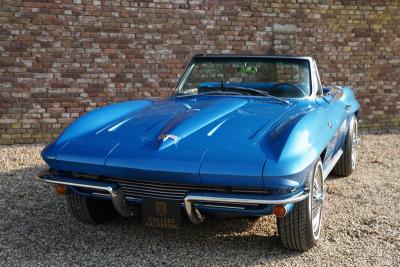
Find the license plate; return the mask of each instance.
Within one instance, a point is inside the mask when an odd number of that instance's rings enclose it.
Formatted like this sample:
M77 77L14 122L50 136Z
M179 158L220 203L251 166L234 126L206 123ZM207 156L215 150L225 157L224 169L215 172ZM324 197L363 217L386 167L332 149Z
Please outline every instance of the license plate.
M143 214L143 219L146 226L152 227L172 229L176 229L180 227L181 221L180 201L174 200L166 200L150 198L144 198L142 206Z

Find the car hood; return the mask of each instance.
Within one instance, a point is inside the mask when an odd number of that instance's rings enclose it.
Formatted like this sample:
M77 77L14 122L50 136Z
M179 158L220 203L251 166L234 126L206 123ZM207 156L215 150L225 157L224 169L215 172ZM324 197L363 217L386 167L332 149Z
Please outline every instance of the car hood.
M126 114L111 122L100 125L94 130L83 134L65 142L56 155L58 168L110 176L171 182L220 184L241 186L247 178L247 186L262 186L262 171L265 161L265 155L259 145L260 138L283 116L290 110L294 108L294 102L289 105L276 100L262 97L192 96L155 101L135 112ZM224 179L228 174L233 179Z

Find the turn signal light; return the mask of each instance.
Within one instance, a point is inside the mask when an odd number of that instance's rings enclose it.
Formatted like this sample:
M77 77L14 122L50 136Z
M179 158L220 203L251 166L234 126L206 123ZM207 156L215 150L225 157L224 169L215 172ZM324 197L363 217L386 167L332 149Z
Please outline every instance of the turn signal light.
M273 208L273 213L276 217L281 218L285 216L287 211L286 210L285 206L283 205L275 205Z
M60 195L65 195L66 193L66 187L65 185L57 184L55 190L56 188L56 192Z

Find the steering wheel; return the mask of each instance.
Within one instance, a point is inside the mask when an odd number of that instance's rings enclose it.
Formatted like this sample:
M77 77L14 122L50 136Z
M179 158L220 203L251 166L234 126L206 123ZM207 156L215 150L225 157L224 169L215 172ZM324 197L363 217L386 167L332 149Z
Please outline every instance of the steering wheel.
M302 97L306 96L306 94L302 88L294 84L288 83L278 83L274 85L268 90L270 94L275 96L282 97ZM281 87L282 86L288 86L296 90L294 92L292 89L288 90L275 90L279 87Z

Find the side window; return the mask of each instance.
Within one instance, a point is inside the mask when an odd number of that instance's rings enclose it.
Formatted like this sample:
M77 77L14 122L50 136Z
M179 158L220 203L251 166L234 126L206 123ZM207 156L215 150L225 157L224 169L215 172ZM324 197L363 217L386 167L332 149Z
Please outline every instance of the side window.
M317 90L316 94L317 96L321 96L323 93L322 85L321 83L319 74L317 66L315 61L314 60L314 65L317 81Z

